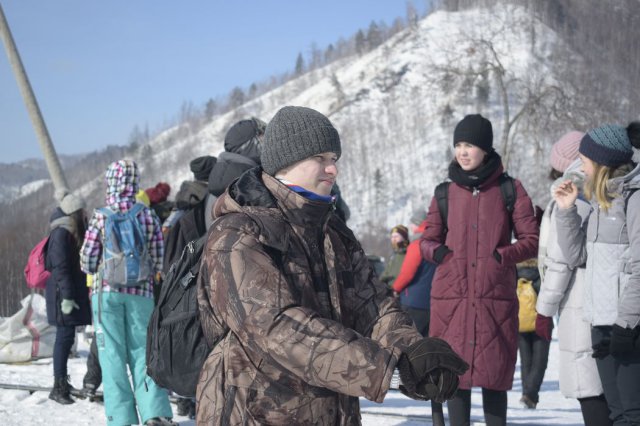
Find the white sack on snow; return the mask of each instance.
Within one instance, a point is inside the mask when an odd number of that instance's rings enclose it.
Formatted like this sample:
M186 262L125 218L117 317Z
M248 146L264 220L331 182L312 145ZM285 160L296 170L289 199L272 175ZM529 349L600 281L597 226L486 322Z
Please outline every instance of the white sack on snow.
M46 302L44 297L37 293L32 293L21 301L22 308L11 317L0 318L0 363L26 362L37 358L52 357L55 338L56 328L48 324L46 313Z

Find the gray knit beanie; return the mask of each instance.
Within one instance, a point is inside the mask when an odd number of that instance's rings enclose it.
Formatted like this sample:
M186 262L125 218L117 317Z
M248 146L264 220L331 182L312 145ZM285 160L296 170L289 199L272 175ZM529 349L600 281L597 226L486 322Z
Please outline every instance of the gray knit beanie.
M286 106L279 110L267 126L261 153L261 161L264 171L271 175L297 162L318 154L326 152L334 152L339 158L341 154L340 136L327 117L320 113L310 108L295 106Z
M78 210L86 208L86 202L82 197L70 192L65 187L61 190L56 190L55 196L60 200L59 205L64 214L69 215Z

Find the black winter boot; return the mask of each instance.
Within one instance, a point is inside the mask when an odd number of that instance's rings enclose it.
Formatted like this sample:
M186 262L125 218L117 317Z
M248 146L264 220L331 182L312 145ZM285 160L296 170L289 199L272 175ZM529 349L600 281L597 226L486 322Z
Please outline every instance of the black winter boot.
M70 396L70 385L67 377L62 376L60 377L54 377L54 386L52 390L49 395L49 399L53 400L59 403L65 405L71 404L75 402Z

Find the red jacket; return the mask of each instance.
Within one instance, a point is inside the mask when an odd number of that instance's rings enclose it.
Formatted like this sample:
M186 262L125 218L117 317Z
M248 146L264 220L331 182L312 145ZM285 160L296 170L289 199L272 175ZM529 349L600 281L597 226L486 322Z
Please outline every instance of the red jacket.
M413 279L422 261L422 256L420 252L420 239L411 242L408 247L405 258L402 264L400 272L395 281L393 286L393 290L398 293L402 291ZM418 232L424 232L426 226L426 222L423 222L418 228Z
M500 167L476 192L452 182L448 190L448 232L445 236L436 198L433 197L427 218L427 227L421 238L421 252L425 259L436 262L436 250L444 244L453 252L452 256L446 256L438 267L432 284L431 303L430 335L445 339L471 367L460 380L460 388L467 389L477 386L495 390L509 390L512 386L517 354L518 318L518 302L516 294L516 263L536 256L538 248L538 228L531 200L520 182L515 179L516 199L512 218L516 243L511 243L510 222L498 181L504 169Z

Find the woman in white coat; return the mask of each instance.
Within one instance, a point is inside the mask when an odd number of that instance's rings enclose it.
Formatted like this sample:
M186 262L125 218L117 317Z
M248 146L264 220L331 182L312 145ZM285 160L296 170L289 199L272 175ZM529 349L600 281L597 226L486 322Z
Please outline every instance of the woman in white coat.
M541 225L540 233L538 263L542 282L536 305L539 327L544 318L550 318L558 314L558 325L557 329L560 354L559 380L561 393L568 398L577 398L580 404L585 426L606 426L611 425L608 408L594 358L592 357L591 326L584 318L583 305L584 267L571 268L559 247L555 223L557 208L556 202L552 199L545 210ZM578 156L578 148L584 132L572 131L561 137L552 147L550 161L552 168L550 176L554 181L551 187L551 195L559 185L566 180L574 182L581 192L584 175L581 170L582 163ZM584 223L591 209L590 203L580 196L576 201L577 211Z
M585 177L584 192L592 207L586 225L581 225L582 220L577 212L576 201L579 194L577 187L571 180L566 180L554 191L554 198L558 206L556 220L558 242L569 266L576 267L586 262L584 284L584 313L591 325L592 346L597 367L614 425L640 425L640 190L640 166L632 161L633 147L640 148L640 122L633 122L627 128L617 125L605 125L591 130L581 139L579 152Z

